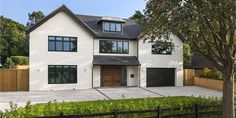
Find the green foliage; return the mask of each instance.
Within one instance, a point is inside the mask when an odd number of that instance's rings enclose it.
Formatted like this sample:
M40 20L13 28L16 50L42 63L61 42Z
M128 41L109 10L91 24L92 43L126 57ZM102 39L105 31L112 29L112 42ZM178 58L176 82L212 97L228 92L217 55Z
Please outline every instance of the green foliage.
M27 53L28 49L27 42L25 34L26 29L24 25L21 24L10 19L6 18L2 16L0 18L1 29L0 36L0 51L1 63L4 65L6 61L7 57L18 55L22 55L26 56L29 54Z
M136 21L137 23L141 24L143 22L144 18L144 16L142 12L138 10L136 10L134 15L129 18L132 19Z
M4 68L10 68L15 65L29 65L29 57L23 56L12 56L9 58L7 58L5 65L4 63Z
M5 112L5 116L11 118L26 117L45 116L49 116L58 115L63 112L63 113L67 115L80 114L94 113L103 112L111 112L115 110L115 109L119 111L135 110L156 109L157 109L159 105L161 108L180 107L193 106L196 104L203 105L220 104L222 99L216 98L215 98L193 97L163 97L159 98L153 98L137 99L133 99L111 100L90 101L86 102L56 102L58 101L49 102L46 104L40 104L32 105L29 101L24 108L20 108L16 109L16 105L11 105L12 110ZM187 111L182 110L185 112Z
M27 29L31 27L32 26L37 23L45 17L46 16L42 13L44 12L38 11L33 11L32 13L28 13L28 15L29 19L28 17L29 23L28 21L26 27L27 25Z
M236 5L235 0L149 0L147 3L144 14L145 19L143 23L141 23L141 34L140 38L146 40L156 38L164 38L168 40L170 38L170 34L181 34L186 40L190 45L192 51L198 53L202 55L212 62L215 67L221 72L225 72L225 68L234 68L232 67L236 62L232 59L236 57L236 55L234 52L236 45L235 41L236 13Z
M222 73L216 69L215 68L213 69L204 68L204 69L199 71L197 75L199 77L207 78L212 79L218 79L222 80Z
M191 63L191 50L189 44L184 44L183 47L183 58L184 68L186 68L190 67Z

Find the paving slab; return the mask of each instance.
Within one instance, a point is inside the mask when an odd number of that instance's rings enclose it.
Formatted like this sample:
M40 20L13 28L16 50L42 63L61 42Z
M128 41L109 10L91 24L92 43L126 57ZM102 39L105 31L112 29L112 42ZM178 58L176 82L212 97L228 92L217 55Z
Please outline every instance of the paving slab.
M111 99L118 99L129 98L127 99L132 98L140 98L155 97L161 97L160 95L149 91L139 87L117 87L113 88L100 88L96 89L98 90L104 94Z
M194 86L186 86L182 87L151 87L145 88L156 93L160 94L164 96L194 96L198 97L196 96L214 97L222 97L223 93L223 92L210 89Z
M40 91L34 92L0 92L0 110L10 109L9 108L9 102L17 103L17 105L21 107L24 106L27 101L31 101L33 103L31 104L42 103L47 103L47 102L56 100L57 101L85 101L102 100L107 99L104 95L100 94L97 90L93 89L88 89L84 90L76 90L58 91L48 91L38 92Z
M10 109L9 103L11 100L14 104L16 102L19 107L25 106L25 105L27 101L31 101L32 104L41 103L47 103L47 102L56 100L60 102L61 101L87 101L100 100L117 99L121 99L126 98L124 99L135 98L160 97L167 96L195 96L216 97L222 97L222 92L204 88L193 86L189 86L185 87L150 87L146 88L136 87L120 87L110 88L112 87L81 90L72 90L56 91L52 91L22 92L0 92L0 110Z

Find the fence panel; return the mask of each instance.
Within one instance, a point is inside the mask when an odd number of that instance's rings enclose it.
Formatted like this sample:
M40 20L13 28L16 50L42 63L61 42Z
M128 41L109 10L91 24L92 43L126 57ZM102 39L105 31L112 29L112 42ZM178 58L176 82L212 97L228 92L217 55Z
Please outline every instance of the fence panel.
M22 69L18 70L17 71L17 77L18 75L17 80L17 91L28 91L29 89L29 70L27 69L24 70Z
M28 91L29 89L29 70L27 69L0 69L0 91Z
M17 79L16 81L17 77L16 79L17 75L17 71L15 70L3 70L2 73L3 71L2 75L3 81L3 91L16 91L17 89L17 81L16 83Z
M194 69L184 69L184 86L190 86L194 85L194 81L195 71Z

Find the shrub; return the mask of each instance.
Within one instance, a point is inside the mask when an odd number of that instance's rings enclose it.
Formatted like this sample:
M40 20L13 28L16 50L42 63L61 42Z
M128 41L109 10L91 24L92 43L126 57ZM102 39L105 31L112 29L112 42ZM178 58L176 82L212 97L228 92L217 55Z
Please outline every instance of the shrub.
M12 57L8 57L4 66L6 68L10 68L15 65L28 65L29 63L29 57L23 56L10 56Z
M111 112L115 110L115 109L119 111L136 110L157 109L158 107L159 106L163 108L179 107L194 106L195 104L204 105L220 104L222 99L216 98L192 97L162 97L160 98L153 98L137 99L133 99L111 100L101 100L97 101L77 102L59 102L55 101L49 102L45 104L41 104L31 105L30 101L26 104L25 108L20 108L16 109L16 105L12 104L11 106L11 110L6 112L5 115L7 117L17 118L18 117L25 117L46 116L53 116L58 115L62 112L67 115L80 114L94 113L105 112ZM187 111L181 110L185 113Z
M222 73L216 69L215 68L213 69L204 68L204 69L199 71L197 75L199 77L207 78L212 79L222 79Z

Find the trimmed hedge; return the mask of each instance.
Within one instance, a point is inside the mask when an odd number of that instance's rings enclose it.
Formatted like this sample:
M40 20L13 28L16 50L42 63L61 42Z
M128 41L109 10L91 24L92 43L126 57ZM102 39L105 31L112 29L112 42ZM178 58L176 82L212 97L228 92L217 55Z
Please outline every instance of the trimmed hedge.
M136 110L156 109L159 107L157 106L164 108L181 107L192 106L196 104L203 105L221 104L221 99L219 98L215 98L193 97L161 97L159 98L153 98L137 99L133 99L111 100L101 100L97 101L75 102L59 102L55 101L44 104L40 104L32 105L29 101L25 107L26 108L17 108L17 105L11 103L11 110L4 112L4 116L12 118L25 117L46 116L53 116L58 115L63 112L63 113L67 115L80 114L92 113L107 112L111 112L115 110L115 109L119 111ZM182 112L187 112L183 110L182 110Z
M211 79L222 80L222 73L216 69L211 69L205 68L203 69L198 71L197 75L198 77Z
M12 56L8 58L7 57L6 63L4 65L5 68L10 68L15 65L29 65L29 57L23 56Z

